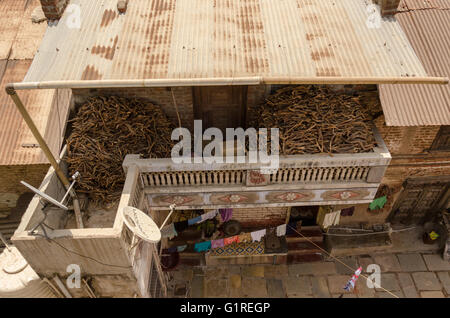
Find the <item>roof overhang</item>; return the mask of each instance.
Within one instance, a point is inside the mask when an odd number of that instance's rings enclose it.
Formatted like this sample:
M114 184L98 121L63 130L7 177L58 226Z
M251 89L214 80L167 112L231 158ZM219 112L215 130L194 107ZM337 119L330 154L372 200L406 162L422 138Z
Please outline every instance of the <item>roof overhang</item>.
M373 2L364 0L258 0L248 1L202 0L171 0L160 6L156 0L135 0L130 2L126 14L118 14L115 1L72 0L71 5L77 10L67 10L57 25L49 25L47 31L23 84L14 85L15 89L36 88L57 88L181 86L276 84L388 84L411 83L442 84L449 81L445 78L428 76L400 26L394 17L382 18L374 25L370 25L373 14ZM74 27L73 20L79 11L80 28Z

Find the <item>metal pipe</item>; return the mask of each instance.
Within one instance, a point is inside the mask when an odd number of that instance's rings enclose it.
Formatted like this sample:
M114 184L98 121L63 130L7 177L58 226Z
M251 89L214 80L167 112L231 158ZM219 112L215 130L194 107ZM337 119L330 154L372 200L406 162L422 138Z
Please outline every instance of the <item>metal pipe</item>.
M439 84L444 85L449 83L449 79L446 77L263 77L262 82L266 84L286 84L284 85L293 84Z
M255 76L253 77L244 77L204 78L157 79L121 80L92 80L88 81L82 80L56 81L30 82L8 84L6 89L13 88L17 90L36 89L45 89L68 88L76 89L89 88L115 88L148 87L170 87L193 86L216 86L239 85L281 84L440 84L444 85L449 83L448 77L269 77Z
M171 206L170 204L170 212L166 218L165 219L163 223L160 227L160 230L164 227L166 223L169 219L175 210L176 206L176 204L172 204Z
M7 87L11 87L17 90L36 89L73 88L71 89L90 88L120 88L143 87L167 87L190 86L215 86L238 85L260 85L262 77L241 77L239 78L198 78L176 79L151 79L129 80L93 80L89 81L81 80L59 81L30 82L20 83L15 83L7 84Z
M17 108L21 114L27 125L36 139L47 159L50 163L59 178L63 184L66 190L70 189L70 183L68 179L60 167L58 163L54 157L50 149L34 123L32 119L16 92L13 85L7 85L6 89L6 93L10 96ZM81 212L79 202L74 191L70 190L73 199L73 204L75 215L76 220L79 228L84 228L81 216Z

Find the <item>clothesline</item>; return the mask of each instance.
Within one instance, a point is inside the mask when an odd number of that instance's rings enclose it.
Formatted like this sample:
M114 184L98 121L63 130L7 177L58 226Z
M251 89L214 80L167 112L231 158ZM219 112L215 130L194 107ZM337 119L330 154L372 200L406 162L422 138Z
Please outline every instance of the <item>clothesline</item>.
M167 238L171 239L188 228L189 226L201 223L214 218L220 213L223 223L228 221L232 218L233 208L226 208L224 209L219 209L205 213L200 216L183 221L175 222L171 224L164 226L161 230L161 234L162 238Z
M205 252L211 249L222 247L235 243L241 243L260 242L263 237L268 233L274 232L278 237L286 235L287 224L283 224L273 228L265 229L256 231L244 233L226 238L208 241L199 242L194 244L194 251L199 252ZM169 253L181 252L185 251L188 246L187 244L179 246L168 248L167 251Z

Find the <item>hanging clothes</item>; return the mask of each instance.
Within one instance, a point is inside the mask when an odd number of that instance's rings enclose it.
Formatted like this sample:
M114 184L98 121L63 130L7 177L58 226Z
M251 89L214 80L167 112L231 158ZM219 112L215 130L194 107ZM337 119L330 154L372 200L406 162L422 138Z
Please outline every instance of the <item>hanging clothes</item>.
M251 237L253 241L257 241L258 242L262 240L260 239L266 235L266 229L262 229L264 230L254 231L256 232L251 232Z
M322 226L325 229L329 227L334 225L338 225L340 221L341 212L340 210L338 211L332 212L325 215Z
M243 233L239 235L239 242L248 243L252 242L252 238L250 233Z
M227 221L231 220L233 212L233 209L231 208L226 208L224 209L219 209L219 212L221 216L223 222L227 222Z
M178 234L173 223L172 224L165 226L161 229L161 237L163 238L167 238L171 239L176 236L178 235Z
M350 291L354 289L355 287L356 282L358 279L362 271L362 267L359 267L352 276L352 277L347 283L343 289L347 291Z
M194 246L194 251L198 252L202 252L207 251L211 249L211 241L205 241L207 242L196 243Z
M188 220L188 226L189 226L193 225L202 221L202 220L201 216L198 216L198 217L191 219Z
M375 199L370 203L369 208L371 211L383 208L387 201L387 196L382 196L382 197Z
M177 233L180 233L188 228L188 222L187 220L185 221L175 222L174 225L175 229Z
M234 236L226 238L224 240L224 245L229 245L235 243L239 243L239 236Z
M279 236L284 236L286 235L286 231L287 225L285 224L281 224L283 225L279 225L276 229L276 235Z
M213 210L215 211L212 211L202 215L201 218L201 220L202 222L208 220L208 219L212 219L217 215L218 211L217 210Z
M224 239L217 239L219 240L215 240L211 241L211 248L213 249L221 247L224 247Z

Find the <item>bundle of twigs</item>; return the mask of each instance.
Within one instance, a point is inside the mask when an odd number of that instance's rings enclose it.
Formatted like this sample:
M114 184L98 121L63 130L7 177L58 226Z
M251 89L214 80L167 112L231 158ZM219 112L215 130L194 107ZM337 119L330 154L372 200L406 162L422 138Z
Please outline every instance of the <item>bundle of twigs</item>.
M72 121L72 132L67 141L68 149L67 160L71 174L78 170L82 176L77 183L78 192L85 193L95 202L101 204L109 203L117 199L121 192L125 178L122 166L123 160L127 154L140 154L148 158L169 158L172 146L171 134L174 127L159 107L151 103L136 99L128 99L116 97L95 97L90 99L79 108L76 116Z
M378 99L375 92L368 92L351 95L337 92L326 86L318 86L305 85L301 86L289 86L278 90L267 98L266 102L254 109L254 126L261 128L279 128L280 138L280 153L287 155L326 153L358 153L371 151L375 145L373 134L370 121L378 108Z

